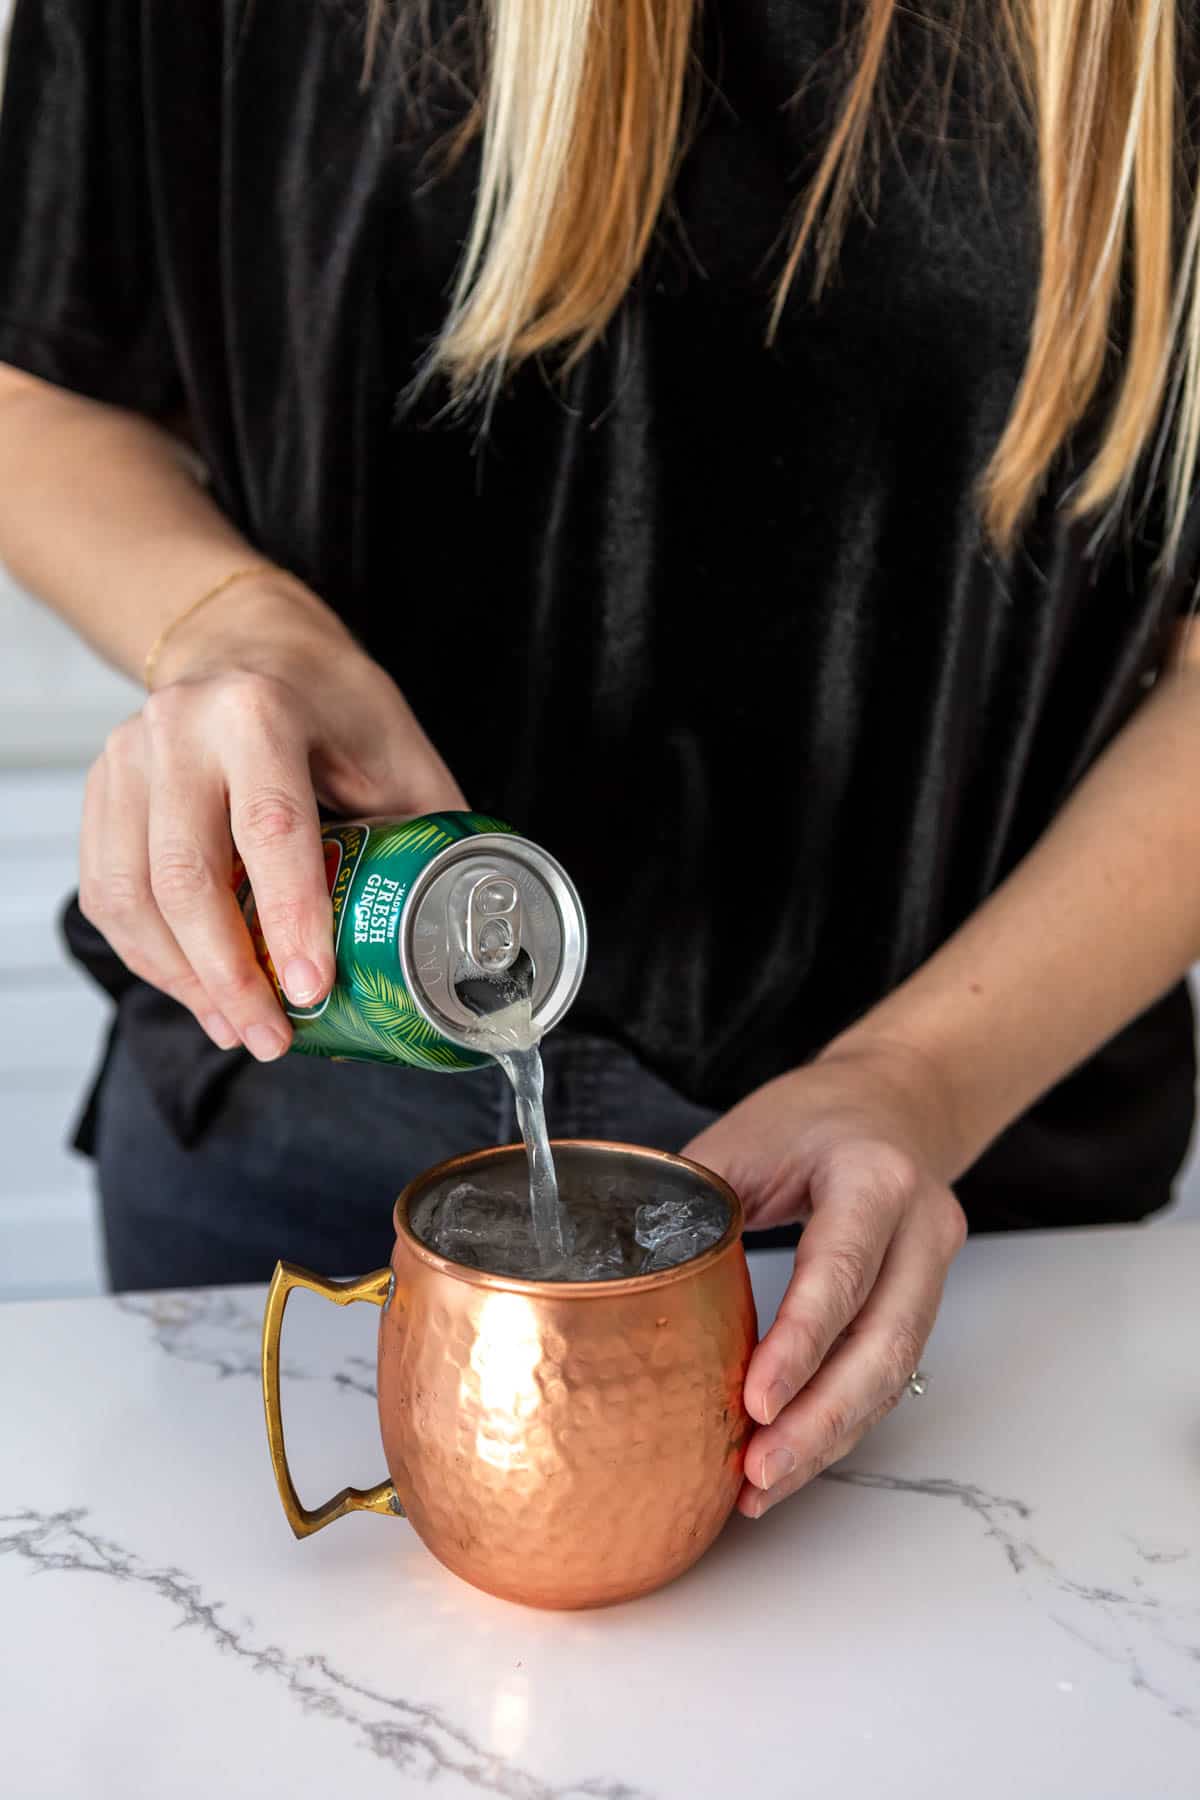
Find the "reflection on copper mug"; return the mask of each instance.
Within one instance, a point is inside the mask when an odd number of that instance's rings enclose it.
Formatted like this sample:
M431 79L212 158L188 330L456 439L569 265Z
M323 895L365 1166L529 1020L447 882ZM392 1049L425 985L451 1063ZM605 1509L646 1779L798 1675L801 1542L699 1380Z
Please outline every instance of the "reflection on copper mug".
M564 1283L512 1279L460 1266L427 1249L418 1233L437 1195L453 1183L502 1181L526 1155L521 1145L457 1157L417 1178L397 1200L392 1265L353 1282L336 1282L280 1262L271 1283L263 1326L263 1377L270 1451L285 1515L299 1538L356 1509L406 1515L424 1543L451 1571L492 1594L543 1608L599 1606L645 1594L680 1575L710 1547L735 1505L749 1425L741 1393L757 1327L742 1239L743 1209L727 1183L680 1157L618 1145L578 1141L555 1144L561 1179L618 1179L627 1188L716 1191L730 1206L730 1225L719 1243L692 1261L662 1271L608 1282ZM368 1299L382 1308L378 1345L378 1403L389 1479L368 1490L347 1488L316 1510L301 1505L287 1467L280 1409L280 1332L287 1295L302 1286L339 1303Z

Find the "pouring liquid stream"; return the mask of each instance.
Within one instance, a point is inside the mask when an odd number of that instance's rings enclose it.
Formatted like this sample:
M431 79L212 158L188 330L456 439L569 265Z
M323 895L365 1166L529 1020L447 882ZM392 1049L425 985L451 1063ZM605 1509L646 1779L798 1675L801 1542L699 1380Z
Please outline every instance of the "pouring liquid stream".
M519 994L498 1010L481 1014L478 1032L480 1046L500 1064L513 1089L517 1117L529 1162L530 1206L534 1239L544 1271L562 1262L572 1249L572 1234L568 1214L560 1202L557 1177L546 1124L544 1105L544 1074L528 994Z
M534 1013L535 966L526 950L514 945L512 929L501 930L513 906L502 881L485 879L479 920L469 907L458 942L459 958L452 991L473 1018L465 1041L501 1066L512 1088L525 1150L528 1182L506 1178L497 1183L457 1181L438 1200L420 1232L424 1242L451 1261L519 1278L569 1282L608 1281L673 1268L716 1246L729 1224L729 1207L718 1194L699 1190L681 1191L667 1180L628 1188L609 1184L602 1190L575 1177L566 1204L560 1194L544 1113L544 1073L538 1045L545 1025Z
M561 1260L571 1249L569 1220L559 1198L557 1176L546 1125L543 1095L543 1064L535 1043L527 1048L493 1053L513 1087L517 1116L529 1162L531 1216L535 1240L544 1266Z

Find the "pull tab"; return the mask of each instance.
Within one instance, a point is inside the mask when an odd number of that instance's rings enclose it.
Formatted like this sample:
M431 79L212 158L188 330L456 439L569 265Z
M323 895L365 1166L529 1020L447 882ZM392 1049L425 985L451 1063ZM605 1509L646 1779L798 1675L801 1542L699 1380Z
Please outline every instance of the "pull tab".
M477 967L491 975L501 974L512 966L521 950L522 912L520 896L516 885L507 877L493 873L480 878L471 889L467 910L467 953Z

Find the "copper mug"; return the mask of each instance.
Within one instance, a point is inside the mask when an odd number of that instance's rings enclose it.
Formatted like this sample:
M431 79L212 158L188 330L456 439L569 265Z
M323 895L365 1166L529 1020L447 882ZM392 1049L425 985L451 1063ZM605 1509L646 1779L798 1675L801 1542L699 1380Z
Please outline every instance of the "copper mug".
M743 1380L756 1337L756 1315L742 1243L743 1209L729 1185L697 1165L661 1152L576 1140L554 1146L563 1179L603 1176L668 1191L716 1190L730 1206L730 1225L719 1242L694 1260L663 1271L605 1282L571 1283L522 1280L469 1269L434 1253L420 1240L420 1225L440 1193L458 1181L503 1179L526 1154L518 1145L453 1158L417 1178L396 1201L392 1265L355 1281L335 1282L281 1261L270 1285L263 1328L263 1381L270 1452L285 1515L299 1538L355 1510L406 1515L428 1549L456 1575L497 1596L547 1609L599 1606L646 1594L683 1573L713 1544L739 1493L749 1421L743 1404ZM378 1343L378 1408L389 1479L366 1491L348 1487L315 1510L300 1504L286 1461L280 1407L280 1333L287 1296L300 1286L341 1304L367 1300L383 1308Z

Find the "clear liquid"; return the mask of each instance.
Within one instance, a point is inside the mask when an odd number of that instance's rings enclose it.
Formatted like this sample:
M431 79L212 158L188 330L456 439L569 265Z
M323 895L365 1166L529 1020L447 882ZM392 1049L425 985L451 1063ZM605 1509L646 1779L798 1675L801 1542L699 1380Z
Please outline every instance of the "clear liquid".
M719 1194L679 1179L658 1180L653 1170L580 1169L579 1160L564 1158L560 1201L572 1241L565 1254L548 1258L533 1233L526 1173L514 1163L487 1169L466 1181L450 1182L420 1203L413 1222L420 1238L439 1254L464 1266L524 1279L575 1282L602 1282L666 1270L700 1255L719 1241L729 1224L729 1207Z
M501 1065L513 1089L517 1117L529 1161L529 1198L533 1239L544 1270L560 1264L571 1248L571 1233L568 1217L560 1203L557 1177L545 1119L543 1068L528 998L519 999L497 1012L480 1018L478 1033L479 1045Z
M570 1248L568 1220L560 1204L557 1177L546 1124L543 1095L543 1066L538 1048L533 1045L527 1048L494 1053L513 1087L517 1118L528 1155L531 1220L535 1242L545 1267L560 1260Z

